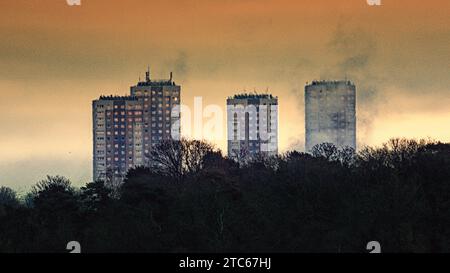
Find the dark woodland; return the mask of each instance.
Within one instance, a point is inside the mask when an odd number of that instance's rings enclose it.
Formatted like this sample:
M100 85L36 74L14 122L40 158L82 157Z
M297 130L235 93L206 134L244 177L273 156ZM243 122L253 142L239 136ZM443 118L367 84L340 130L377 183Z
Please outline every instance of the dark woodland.
M450 252L450 144L421 140L394 139L378 148L365 147L356 153L350 149L338 149L330 144L317 145L311 154L293 151L273 158L260 157L241 164L222 156L221 152L208 143L197 141L164 142L153 151L149 160L153 165L149 168L138 168L130 170L122 186L112 186L106 181L89 183L81 188L76 188L64 177L49 177L39 182L24 196L19 196L10 188L0 187L0 253L67 252L66 245L68 241L79 241L84 253L138 252L155 253L227 253L232 252L255 253L330 253L367 252L366 245L368 241L380 241L384 252Z

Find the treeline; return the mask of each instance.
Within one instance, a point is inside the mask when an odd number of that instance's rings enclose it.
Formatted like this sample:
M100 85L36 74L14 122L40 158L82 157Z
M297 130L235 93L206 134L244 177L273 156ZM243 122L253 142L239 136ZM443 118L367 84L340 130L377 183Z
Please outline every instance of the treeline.
M153 167L132 169L120 187L110 187L108 181L91 183L79 189L74 188L68 180L62 177L50 177L36 184L28 194L19 199L11 188L0 188L0 252L64 252L68 241L80 241L83 252L344 252L367 252L366 245L369 241L380 241L383 252L450 252L450 145L437 142L395 139L378 148L365 148L357 153L350 149L340 150L330 144L317 145L312 154L290 152L278 157L254 159L240 165L222 156L220 152L207 143L196 141L164 142L152 152Z

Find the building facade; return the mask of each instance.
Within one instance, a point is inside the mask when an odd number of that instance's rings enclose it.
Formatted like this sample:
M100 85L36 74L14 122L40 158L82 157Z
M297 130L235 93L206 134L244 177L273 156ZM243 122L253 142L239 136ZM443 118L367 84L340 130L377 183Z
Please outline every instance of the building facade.
M163 140L172 139L176 140L180 138L180 97L181 87L172 80L172 72L169 80L151 80L149 70L144 81L139 81L136 85L131 87L130 96L101 96L98 100L94 100L92 105L93 109L93 175L94 181L100 180L120 183L127 173L129 169L138 166L145 166L149 164L149 159L152 148Z
M228 151L228 156L239 161L258 155L271 156L278 154L278 98L268 94L242 94L227 98L227 129Z
M305 121L306 131L305 148L306 152L310 152L315 145L323 143L331 143L340 148L346 147L350 147L356 150L356 88L354 84L349 81L316 81L305 87Z

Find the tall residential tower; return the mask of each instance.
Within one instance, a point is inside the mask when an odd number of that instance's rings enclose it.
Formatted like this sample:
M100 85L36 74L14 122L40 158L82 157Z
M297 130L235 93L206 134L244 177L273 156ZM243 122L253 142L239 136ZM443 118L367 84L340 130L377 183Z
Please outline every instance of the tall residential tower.
M243 94L236 95L227 99L227 113L228 157L239 160L260 154L268 156L276 155L278 152L278 98L268 94Z
M93 154L93 175L94 181L99 180L117 182L121 182L129 169L138 166L148 165L148 160L153 147L163 140L180 138L180 93L181 87L172 80L172 72L169 80L151 80L149 70L144 81L139 81L136 85L131 87L131 96L102 96L97 100L93 100L93 137L94 141Z
M306 140L305 151L310 152L315 145L323 143L331 143L340 148L349 147L356 149L356 88L354 84L349 81L316 81L305 87L305 108Z

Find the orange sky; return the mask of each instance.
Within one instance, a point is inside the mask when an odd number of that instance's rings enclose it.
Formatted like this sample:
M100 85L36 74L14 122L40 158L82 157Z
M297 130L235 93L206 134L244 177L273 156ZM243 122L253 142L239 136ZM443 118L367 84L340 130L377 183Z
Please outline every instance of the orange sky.
M166 77L173 70L176 82L182 85L182 103L192 106L195 96L202 96L205 104L212 103L225 107L225 97L243 90L269 90L280 99L280 151L303 147L304 138L303 91L305 83L314 79L339 79L347 77L356 83L358 90L358 145L377 145L392 137L429 137L450 142L450 0L383 0L380 7L369 7L364 0L143 0L82 0L81 7L69 7L64 0L6 0L0 3L0 185L26 187L48 174L68 175L76 184L83 184L91 178L91 101L101 94L125 94L149 65L155 78ZM222 149L226 148L224 138L214 143Z

